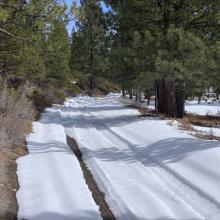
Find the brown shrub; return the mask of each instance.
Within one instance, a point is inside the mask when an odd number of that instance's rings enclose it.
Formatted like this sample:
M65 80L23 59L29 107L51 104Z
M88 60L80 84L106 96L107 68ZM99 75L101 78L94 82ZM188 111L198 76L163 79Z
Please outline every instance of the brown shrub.
M16 159L21 156L25 155L27 152L25 140L25 134L31 132L31 122L35 117L35 112L33 108L32 102L28 99L26 95L29 89L29 86L23 86L18 89L10 88L6 87L6 83L0 85L0 127L0 194L0 219L16 219L18 206L17 207L16 196L15 194L19 186L18 185L16 173Z
M42 112L45 108L50 107L52 104L52 100L49 94L46 95L46 94L40 91L37 91L37 90L33 92L30 97L30 100L32 100L34 107L38 112Z
M31 126L31 122L34 118L36 114L33 109L32 102L28 100L27 95L26 97L27 91L27 86L22 86L19 90L10 89L4 86L0 93L0 122L1 120L0 127L0 147L3 146L16 145L21 143L24 139L24 134L30 131Z

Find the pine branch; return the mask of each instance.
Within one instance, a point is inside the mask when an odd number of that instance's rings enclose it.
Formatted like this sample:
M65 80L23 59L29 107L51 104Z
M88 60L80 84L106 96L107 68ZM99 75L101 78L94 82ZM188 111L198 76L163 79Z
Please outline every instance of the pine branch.
M21 40L21 38L16 36L16 35L13 34L1 28L0 27L0 32L2 32L18 40Z

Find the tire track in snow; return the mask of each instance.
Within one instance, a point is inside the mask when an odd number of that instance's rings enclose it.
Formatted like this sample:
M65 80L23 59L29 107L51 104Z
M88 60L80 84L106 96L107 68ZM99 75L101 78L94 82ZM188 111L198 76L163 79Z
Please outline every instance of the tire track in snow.
M158 181L163 187L169 191L177 196L182 202L186 206L190 207L195 213L199 214L200 218L209 220L212 219L218 219L220 208L219 203L214 199L197 187L182 177L177 173L167 166L159 161L156 161L160 168L160 172L156 169L151 167L152 174L157 177ZM105 124L106 131L110 132L110 138L115 132ZM90 112L83 106L85 110L88 114L96 119L100 123L99 119ZM109 144L114 145L109 138L105 137L105 139L108 139ZM196 202L202 201L203 208ZM147 166L142 161L136 160L145 166ZM167 184L167 179L168 175L170 179L169 184ZM132 151L136 151L135 150L128 145L128 146ZM127 143L130 141L125 138L125 142ZM155 160L149 154L151 160ZM115 135L116 140L118 137L118 135ZM212 210L211 214L210 216L210 210ZM97 132L101 132L98 129ZM175 186L174 181L176 184ZM104 124L104 122L101 123ZM95 124L94 125L95 128Z
M220 212L220 205L218 201L217 201L205 192L183 177L164 163L163 163L157 159L156 159L148 154L148 158L150 161L154 161L160 169L158 169L152 166L151 168L155 171L154 172L158 177L158 178L163 180L165 186L167 187L181 198L192 207L195 211L200 213L203 218L208 220L212 219L215 220L219 220ZM202 210L200 205L195 202L200 200L201 202L202 200L205 205L205 209L203 206ZM146 165L146 161L142 161L138 159L137 160L142 163L145 167ZM107 129L112 133L116 133L111 128ZM130 147L132 151L137 152L137 151L134 147ZM169 176L171 180L170 179L169 184L165 184L167 183L168 176ZM125 138L125 142L129 142L128 139ZM185 189L185 191L183 190L178 190L181 189ZM118 137L118 134L115 136ZM212 213L211 215L208 213ZM175 181L176 185L174 183ZM132 138L134 137L133 135ZM209 211L212 210L211 212Z
M136 218L133 214L128 208L123 200L120 196L110 184L110 177L107 176L105 172L102 168L97 162L94 158L90 158L90 160L85 160L86 163L89 168L93 168L95 169L98 174L99 175L94 175L94 178L98 185L100 190L105 193L106 197L106 200L110 207L110 208L116 216L120 216L120 219L129 220L133 220ZM87 147L82 143L81 138L77 133L78 132L74 132L75 135L74 135L77 142L80 148L82 149ZM81 114L84 116L88 116L88 112L86 111L85 110L83 106L74 100L75 101L71 103L74 104L81 109ZM98 137L100 135L95 127L91 128L88 128L87 130L87 134L88 132L94 135L95 132ZM129 219L127 218L129 212L129 216L133 216ZM98 145L94 141L93 146L94 146ZM83 153L83 158L86 159L85 156ZM67 130L67 135L70 135L68 131ZM92 169L91 169L91 173L92 173ZM119 202L120 206L118 205ZM123 207L121 207L122 204Z
M166 164L154 158L148 154L148 158L150 161L154 161L155 164L160 168L160 172L152 166L151 168L156 176L158 176L159 180L162 175L164 176L163 181L163 185L168 189L173 192L177 195L186 203L196 212L200 214L203 219L207 219L208 220L212 219L215 220L219 220L220 212L220 205L218 201L217 201L199 188L187 180L175 171L167 166ZM205 204L205 208L201 209L201 206L196 203L196 201L200 201L199 200L204 202ZM115 131L114 131L110 128L107 125L107 129L111 134L109 135L114 135ZM128 145L127 145L133 152L137 152L136 148ZM136 158L138 162L142 163L145 167L146 165L146 161L141 161L140 159ZM170 180L168 185L167 183L167 179L168 175L172 180L173 181ZM128 139L125 138L125 143L129 143ZM115 137L118 138L118 134L116 135L115 133ZM183 192L179 189L185 189L185 191L183 190ZM212 213L210 216L210 208ZM199 198L201 198L197 200L195 197ZM172 183L174 183L175 181L176 185ZM194 195L193 197L190 195Z
M167 185L162 184L160 180L155 174L154 171L152 174L157 180L166 194L170 195L171 198L175 197L175 199L181 203L192 212L196 214L196 217L197 215L199 219L205 219L195 210L184 201L178 195L171 191L165 186ZM115 145L109 138L103 137L103 136L96 128L94 131L99 138L102 142L106 143L107 146L115 146ZM172 215L175 220L175 215L167 205L159 198L154 195L153 194L151 191L147 190L147 193L152 196L156 198L161 205L162 207L163 205L166 210L169 210L171 217ZM94 118L97 118L89 112L86 108L86 107L82 105L82 102L80 102L80 105L82 109L83 107L82 111L86 116L90 115L91 116ZM133 168L135 173L136 172L140 170L138 169ZM137 160L138 164L139 163L141 162ZM140 173L140 178L142 174L143 173ZM94 123L93 126L95 127ZM114 147L117 149L119 148ZM107 129L109 129L108 126ZM125 153L122 151L121 151L121 152ZM145 167L144 167L145 169L147 168ZM130 156L129 154L128 156ZM144 185L144 182L143 183Z

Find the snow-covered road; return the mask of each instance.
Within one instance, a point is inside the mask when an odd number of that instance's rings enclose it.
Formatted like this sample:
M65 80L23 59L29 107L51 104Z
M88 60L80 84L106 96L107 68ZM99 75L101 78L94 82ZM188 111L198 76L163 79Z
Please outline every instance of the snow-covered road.
M40 122L44 126L51 126L42 132L34 131L33 135L38 133L37 140L31 140L39 143L38 138L49 135L49 140L59 136L59 132L50 133L56 126L65 128L65 133L75 138L83 154L83 158L93 175L100 188L106 194L106 200L116 217L120 220L220 220L220 143L216 141L209 141L193 137L178 131L176 127L169 126L166 121L155 118L139 118L137 110L125 107L118 101L118 95L112 94L102 98L95 98L83 96L68 99L63 106L55 106L44 115ZM18 164L23 163L23 167L18 171L21 187L18 196L21 205L20 213L26 213L38 203L42 203L41 199L30 204L23 203L22 199L31 201L46 193L41 191L43 187L47 188L47 182L39 181L40 187L29 189L30 185L41 176L39 170L43 170L44 165L37 167L33 167L33 171L29 169L30 164L36 164L40 156L34 149L32 153L19 161ZM67 204L66 213L71 217L71 201L74 214L74 200L85 194L92 214L96 213L96 207L92 202L85 186L74 196L75 190L70 191L71 183L66 183L65 174L60 174L57 185L65 185L65 193L58 196L54 195L59 188L53 188L54 191L49 191L56 207L59 207L58 202L66 201L61 212L65 212L65 204ZM57 169L56 160L50 165L52 174L48 173L48 181L59 172L66 172L70 175L76 170L72 167L79 166L69 158L74 165L67 164L68 170ZM50 151L50 155L46 155L48 161L54 157L50 146L44 145L37 148L40 150ZM67 162L67 158L57 160L60 165ZM33 182L28 179L29 172L33 172ZM73 157L72 153L65 153L67 157ZM81 185L85 184L80 176ZM87 219L78 217L73 219ZM72 193L67 195L67 191Z
M100 186L107 196L107 201L118 219L208 219L220 219L220 193L219 189L220 183L220 146L219 142L200 140L178 132L176 128L168 126L166 121L151 119L145 119L137 118L138 113L137 110L125 108L117 101L116 97L110 96L102 98L77 97L66 102L65 109L59 109L62 113L63 117L71 118L72 122L66 124L68 134L76 138L80 147L83 152L85 160Z

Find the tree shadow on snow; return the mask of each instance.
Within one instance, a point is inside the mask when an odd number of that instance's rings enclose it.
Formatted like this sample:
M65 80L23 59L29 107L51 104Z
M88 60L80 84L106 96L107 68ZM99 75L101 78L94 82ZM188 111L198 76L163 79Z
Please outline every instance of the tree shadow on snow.
M72 152L70 148L65 144L64 143L59 141L54 140L52 141L45 142L41 143L41 142L28 141L28 148L30 153L33 154L48 153L52 152L56 152L63 153L72 154Z
M142 145L137 145L129 144L127 149L120 150L116 147L105 148L97 150L83 149L81 150L89 157L97 157L104 160L115 161L119 161L123 160L128 162L132 162L137 161L144 163L145 166L156 166L162 163L173 163L193 154L197 152L220 147L220 143L216 141L207 141L202 139L182 138L168 138L154 143L146 146ZM128 140L125 141L128 144Z
M89 211L84 211L81 215L75 216L77 215L68 215L70 216L60 214L58 213L48 213L50 212L40 214L35 216L31 216L31 220L98 220L97 217L97 213ZM177 220L179 219L169 218L163 218L165 217L157 218L153 218L137 217L136 220ZM201 218L196 219L194 218L181 218L181 220L198 220ZM103 217L104 220L113 220L107 217ZM2 220L6 220L7 219L2 219L0 215L0 219Z
M129 115L111 116L107 116L99 118L97 115L97 117L90 114L84 110L87 114L86 115L78 114L70 115L74 111L69 111L69 114L64 112L60 109L55 111L45 112L42 116L40 120L41 123L49 124L51 123L58 124L62 125L67 128L75 127L80 128L90 128L94 127L99 130L104 129L106 129L107 125L111 127L117 127L129 124L140 121L149 120L160 120L159 118L155 117L141 118L136 116L138 115Z
M128 108L127 106L117 105L96 105L94 106L86 106L86 110L92 112L115 110L127 110ZM81 111L85 108L81 107L75 106L77 107L71 106L54 106L53 109L56 110L61 110L63 112L76 112Z
M209 149L220 148L220 143L217 141L207 141L202 139L182 138L168 138L146 146L140 145L134 145L130 143L130 146L128 140L125 140L128 145L128 149L124 150L120 150L116 147L104 148L100 150L96 150L82 149L83 152L85 152L85 159L90 157L95 158L100 158L101 160L114 161L124 161L128 163L134 163L138 162L147 167L152 167L152 166L160 168L174 177L182 183L186 185L198 193L202 197L208 200L213 204L220 209L220 203L215 198L211 196L206 192L178 173L167 164L173 163L183 159L198 152L204 151ZM211 169L209 172L211 173Z
M30 216L31 220L98 220L98 218L97 218L99 214L95 212L89 211L83 211L81 215L65 215L58 213L52 212L48 212L42 213L38 215L34 216ZM28 217L27 219L29 219Z

